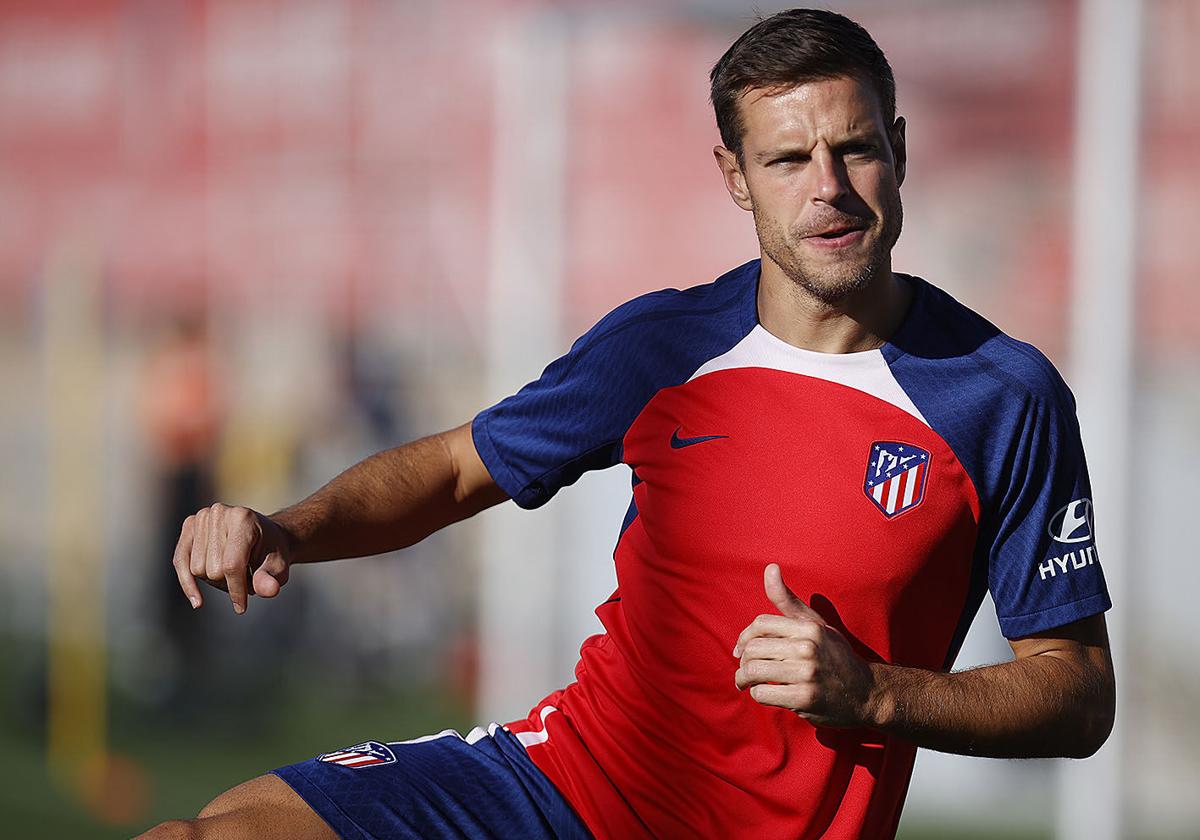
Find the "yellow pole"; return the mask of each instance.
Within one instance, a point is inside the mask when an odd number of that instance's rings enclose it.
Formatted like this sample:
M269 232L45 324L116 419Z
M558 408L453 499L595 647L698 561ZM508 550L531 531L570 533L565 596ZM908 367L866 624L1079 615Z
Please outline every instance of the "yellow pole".
M48 509L48 765L54 779L88 802L92 797L93 768L106 764L105 527L103 498L104 418L104 346L102 332L99 269L87 249L65 246L53 252L46 268L44 288L44 344L47 393Z

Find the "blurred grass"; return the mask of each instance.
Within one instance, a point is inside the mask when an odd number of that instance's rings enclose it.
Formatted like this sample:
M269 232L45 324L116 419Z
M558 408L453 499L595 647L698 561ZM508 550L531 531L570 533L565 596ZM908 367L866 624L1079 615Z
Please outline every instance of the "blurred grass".
M303 692L292 690L273 703L265 697L262 705L274 705L278 712L252 719L224 707L183 722L114 698L110 711L109 751L136 766L146 783L147 807L136 821L107 826L89 813L72 792L53 782L46 763L39 686L31 683L30 670L6 667L14 660L12 647L0 644L0 667L7 676L6 689L0 696L0 814L3 820L0 836L7 838L127 838L162 820L193 815L220 791L277 767L368 739L401 740L454 727L465 734L476 723L468 706L429 685L404 691L366 691L350 694L323 683L319 674L288 683L304 686Z

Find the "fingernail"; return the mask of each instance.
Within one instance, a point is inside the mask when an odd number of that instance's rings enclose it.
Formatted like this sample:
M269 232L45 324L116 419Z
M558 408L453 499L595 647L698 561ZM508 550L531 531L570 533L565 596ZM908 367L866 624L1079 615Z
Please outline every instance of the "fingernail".
M733 649L733 656L736 658L740 657L740 650L739 646L735 645Z
M235 604L234 609L235 613L239 615L245 613L245 608L239 604Z
M193 609L196 609L200 607L200 599L195 596L190 596L189 600Z

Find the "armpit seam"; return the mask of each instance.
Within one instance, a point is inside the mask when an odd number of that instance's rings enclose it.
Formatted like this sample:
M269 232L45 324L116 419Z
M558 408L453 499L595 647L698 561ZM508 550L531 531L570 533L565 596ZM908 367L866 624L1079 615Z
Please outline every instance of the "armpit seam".
M573 458L544 471L525 482L518 477L516 472L507 460L501 449L497 447L490 431L490 417L485 416L481 424L483 432L487 437L489 446L513 487L519 488L518 493L524 495L533 487L541 482L547 475L566 469L576 462L587 459L596 453L610 447L619 442L619 439L605 441Z
M521 489L524 490L532 486L541 482L543 478L555 472L563 471L572 465L616 444L621 439L614 439L602 443L588 450L573 458L547 470L535 477ZM503 458L502 454L499 457Z

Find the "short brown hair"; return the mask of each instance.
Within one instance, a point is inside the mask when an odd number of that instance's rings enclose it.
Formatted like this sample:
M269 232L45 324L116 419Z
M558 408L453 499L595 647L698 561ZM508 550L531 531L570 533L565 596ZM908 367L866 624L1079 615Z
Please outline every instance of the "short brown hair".
M746 90L759 89L783 91L807 82L849 76L856 77L872 86L878 97L887 127L895 121L895 82L891 68L883 52L863 27L843 15L823 10L791 9L760 20L737 39L713 67L710 74L712 102L723 145L742 161L742 138L744 127L737 101Z

